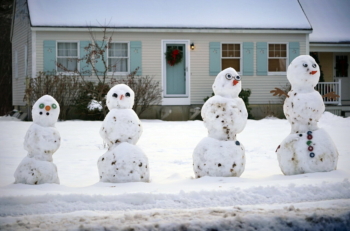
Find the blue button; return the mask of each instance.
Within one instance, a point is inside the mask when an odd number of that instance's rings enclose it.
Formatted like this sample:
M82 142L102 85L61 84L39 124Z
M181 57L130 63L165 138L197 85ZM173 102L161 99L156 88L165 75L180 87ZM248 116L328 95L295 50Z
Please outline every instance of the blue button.
M236 145L240 145L240 142L238 141L235 142Z
M315 155L312 151L310 154L311 159L312 158L316 157L315 156Z
M308 131L307 134L310 135L312 134L312 131Z

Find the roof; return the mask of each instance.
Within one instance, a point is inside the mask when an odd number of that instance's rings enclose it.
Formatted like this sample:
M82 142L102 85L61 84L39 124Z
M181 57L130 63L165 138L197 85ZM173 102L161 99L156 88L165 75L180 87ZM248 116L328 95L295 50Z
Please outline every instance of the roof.
M28 0L31 23L32 27L103 27L126 28L204 28L209 29L213 28L218 29L285 29L310 30L312 29L297 0L196 0L178 0L174 1L164 0L65 0Z
M350 0L300 0L300 3L312 26L313 31L310 35L310 42L315 43L337 43L350 42Z

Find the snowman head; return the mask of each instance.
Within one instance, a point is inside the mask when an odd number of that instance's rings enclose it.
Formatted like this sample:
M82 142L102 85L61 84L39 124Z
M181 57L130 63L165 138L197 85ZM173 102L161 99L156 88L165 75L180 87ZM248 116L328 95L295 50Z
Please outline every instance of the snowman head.
M47 127L52 127L57 122L59 115L60 111L60 107L58 103L52 96L48 95L44 95L36 101L32 108L32 114L33 122L42 126Z
M133 107L134 103L134 91L128 86L124 84L118 84L111 88L107 94L107 103L106 103L109 110L114 109L130 109Z
M290 83L291 83L292 89L314 89L314 88L317 84L319 80L320 75L320 71L319 67L316 62L311 56L307 55L300 55L293 60L289 66L287 72L287 77Z
M215 95L219 95L223 97L233 98L238 97L239 94L242 88L241 83L241 78L236 71L236 70L230 67L231 68L227 68L219 73L216 78L212 87L215 94Z

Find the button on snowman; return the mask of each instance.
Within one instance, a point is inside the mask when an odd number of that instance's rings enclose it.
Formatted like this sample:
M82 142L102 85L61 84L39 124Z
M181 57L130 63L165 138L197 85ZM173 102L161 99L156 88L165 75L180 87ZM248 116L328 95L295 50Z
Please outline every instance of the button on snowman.
M244 147L236 138L236 134L241 132L244 128L246 124L248 115L244 102L238 96L242 88L241 83L241 79L237 72L232 68L227 68L219 73L216 78L212 87L215 95L207 100L202 109L201 113L205 127L208 129L208 137L203 138L196 147L193 153L193 167L196 179L204 176L225 177L239 176L243 173L245 166L245 151Z
M25 136L24 149L28 151L28 155L21 161L14 174L15 178L15 183L33 184L54 183L60 184L57 172L57 168L53 161L52 155L56 152L60 145L61 138L59 133L55 126L57 120L60 112L60 107L56 100L52 97L48 95L44 95L35 102L32 109L33 124L29 128Z
M331 138L324 129L318 127L318 122L325 109L324 103L321 95L314 88L318 83L320 75L320 70L314 59L308 55L301 55L294 59L289 66L287 72L287 77L291 85L291 90L288 94L283 107L284 113L287 119L291 124L291 133L278 147L276 151L280 167L282 171L285 175L290 175L317 172L331 171L336 169L338 156L337 150Z
M149 181L149 168L148 159L142 150L135 145L143 132L141 123L137 115L132 109L134 102L134 92L130 87L124 84L118 84L110 89L110 90L107 94L107 100L106 104L110 111L105 118L100 129L100 134L104 141L108 146L108 151L99 158L97 162L100 180L102 182L109 182L113 183L126 182L136 182L140 181L147 182Z

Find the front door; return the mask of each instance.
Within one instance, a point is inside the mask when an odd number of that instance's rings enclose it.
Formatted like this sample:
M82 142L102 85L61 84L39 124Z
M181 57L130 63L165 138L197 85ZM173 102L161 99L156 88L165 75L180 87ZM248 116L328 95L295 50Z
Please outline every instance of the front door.
M186 58L185 51L185 45L183 44L167 44L166 46L167 50L174 49L178 49L182 54L182 58L180 62L176 64L171 65L168 61L166 64L166 94L168 95L172 95L173 97L177 95L182 96L186 94L186 73L185 56Z
M339 53L334 55L334 77L337 81L341 80L341 95L342 101L350 101L350 85L349 66L349 53Z

